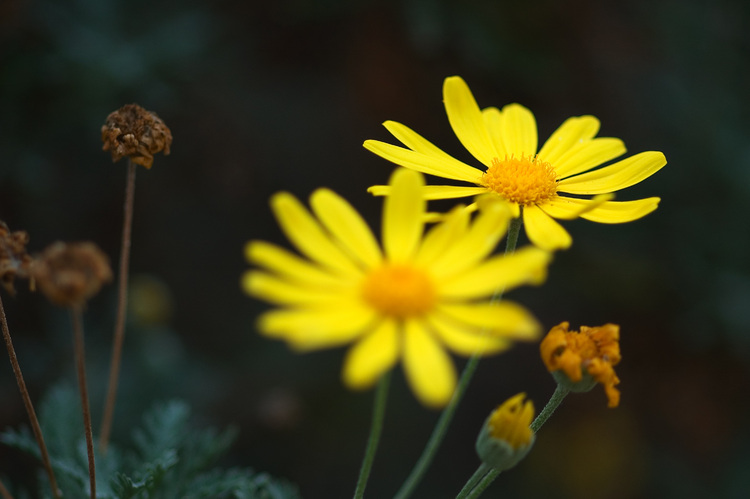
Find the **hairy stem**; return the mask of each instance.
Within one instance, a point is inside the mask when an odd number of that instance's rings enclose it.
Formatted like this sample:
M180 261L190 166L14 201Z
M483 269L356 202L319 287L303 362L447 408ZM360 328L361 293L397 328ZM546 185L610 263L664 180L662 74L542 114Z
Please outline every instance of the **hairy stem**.
M128 158L128 165L124 209L124 218L119 270L118 304L116 318L108 387L103 416L99 445L102 453L106 452L109 441L112 426L118 383L124 336L126 311L127 307L128 278L134 199L136 165Z
M354 499L360 499L363 497L372 466L382 430L382 429L391 374L390 370L387 373L383 374L379 382L376 390L371 427L367 445L354 495Z
M2 327L2 332L8 352L13 371L15 375L16 379L35 438L39 447L42 461L50 482L54 499L59 499L60 495L55 477L39 423L20 368L13 345L8 326L1 298L0 301L0 323ZM10 494L3 487L0 491L4 497L10 497Z
M96 499L96 489L95 466L94 452L91 419L86 378L85 361L85 351L81 307L76 305L71 311L74 333L74 347L78 378L79 390L80 391L85 434L88 460L91 499Z

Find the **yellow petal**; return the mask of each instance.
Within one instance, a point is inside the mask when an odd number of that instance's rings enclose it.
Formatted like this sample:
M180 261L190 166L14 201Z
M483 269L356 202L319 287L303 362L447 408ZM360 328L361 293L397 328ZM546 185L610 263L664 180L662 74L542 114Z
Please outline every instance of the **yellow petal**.
M506 301L491 303L486 302L482 303L458 304L441 303L437 308L437 312L464 326L479 330L484 330L488 336L513 340L529 341L537 339L541 332L541 327L537 320L524 308L514 303Z
M479 170L453 158L447 159L441 156L428 155L379 141L373 140L366 140L363 145L368 150L398 165L427 174L446 178L474 183L479 183L483 172Z
M571 148L554 163L554 169L559 180L589 170L621 155L625 153L626 149L624 144L620 139L612 138L595 138L595 139L584 141Z
M281 228L287 237L301 252L311 259L329 268L347 274L357 274L357 267L347 256L330 238L323 230L320 225L297 199L289 193L282 192L272 196L271 205Z
M536 122L533 113L524 107L516 103L504 106L501 112L502 119L501 132L506 154L517 157L535 155L537 151L537 143L538 139Z
M442 254L448 250L454 242L461 239L466 232L468 228L470 217L470 212L460 205L451 210L450 214L444 215L440 223L430 229L425 236L414 261L424 268L431 267L436 259L440 258Z
M503 117L501 111L495 107L489 107L482 110L482 115L489 135L499 159L505 158L509 154L503 141L503 135L502 131L503 123Z
M565 179L558 183L558 191L575 194L597 194L613 192L633 185L654 174L666 164L666 159L661 152L647 151L633 156L606 167Z
M348 292L345 288L341 290L331 290L323 289L317 286L307 286L296 283L292 283L266 273L258 271L248 271L243 274L241 280L241 287L248 294L272 303L284 305L297 305L330 304L336 302Z
M256 240L248 242L245 246L245 256L249 262L266 268L281 276L286 280L299 283L331 289L341 288L342 284L346 282L341 277L331 273L322 268L311 263L286 250L271 243Z
M363 338L348 350L344 362L342 376L344 384L353 389L365 389L370 387L387 371L397 362L400 352L400 345L397 324L392 320L388 319L379 324L375 330Z
M405 374L410 386L420 402L428 407L439 408L447 404L453 394L456 383L456 375L452 360L437 341L427 331L422 323L412 320L405 322L403 344L404 351L403 359Z
M489 167L493 158L499 157L490 137L482 114L469 88L461 77L453 76L445 79L443 89L444 104L449 121L454 132L466 149L484 165Z
M421 174L405 169L397 169L392 175L389 183L391 187L391 195L384 200L382 235L384 248L389 260L400 262L409 260L415 253L422 236L424 223L423 218L427 202L419 195L425 183Z
M557 196L551 200L540 205L539 208L552 217L557 219L570 220L578 218L583 214L592 210L608 201L612 200L614 196L611 194L600 194L591 199L581 199L562 196Z
M452 241L431 264L431 271L436 278L443 279L454 275L474 266L494 251L500 240L505 234L510 221L510 210L505 203L494 202L496 203L486 203L466 232Z
M427 200L452 199L473 196L486 193L487 189L483 187L470 187L460 186L438 185L425 185L422 190L423 198ZM367 191L374 196L387 196L390 192L390 186L376 185L368 188Z
M511 341L507 339L491 336L485 332L477 329L467 329L466 326L451 320L445 319L434 314L427 317L428 325L444 345L449 349L457 354L466 356L479 355L490 355L507 349L512 345Z
M569 117L549 138L542 147L539 152L539 157L545 161L555 165L558 160L570 149L579 143L585 141L594 137L598 131L600 124L598 119L592 116Z
M455 159L427 140L406 126L397 122L391 121L387 121L382 124L392 135L413 151L429 156L439 157L447 161L456 161Z
M546 270L551 258L551 253L534 247L529 246L507 255L499 255L491 258L473 268L448 279L438 282L438 295L445 299L471 299L491 296L494 292L510 289L522 284L540 284L546 277Z
M353 256L367 267L373 267L379 264L383 258L377 242L370 229L357 211L353 209L351 205L341 197L328 189L318 189L311 197L311 205L316 215L326 228L338 241Z
M258 324L259 331L267 336L286 339L291 347L299 351L308 351L316 349L335 347L349 343L367 331L374 323L376 316L375 311L370 308L351 300L342 299L334 308L330 306L321 308L281 310L273 310L265 313L259 317Z
M594 209L581 215L581 218L596 222L613 224L633 221L639 219L655 210L658 206L660 198L656 197L642 199L631 201L612 201L605 203Z
M526 234L531 242L538 247L550 251L569 248L572 243L572 239L568 232L559 224L537 206L530 205L523 208L523 217Z

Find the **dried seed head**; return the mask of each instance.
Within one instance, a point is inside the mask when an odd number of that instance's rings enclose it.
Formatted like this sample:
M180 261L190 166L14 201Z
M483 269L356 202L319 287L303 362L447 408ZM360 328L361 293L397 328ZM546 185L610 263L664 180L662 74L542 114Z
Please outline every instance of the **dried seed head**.
M26 246L29 241L29 235L24 231L11 232L8 227L4 222L0 221L0 283L11 295L15 294L14 282L16 277L23 278L28 278L29 268L32 260L26 251Z
M83 306L84 302L97 293L103 284L112 280L112 274L107 257L96 245L90 242L74 243L67 244L62 242L57 242L50 246L37 258L33 262L31 268L32 274L43 294L52 302L58 305L69 307Z
M155 113L148 111L136 104L128 104L113 112L107 118L102 128L103 151L110 151L114 162L118 161L125 156L130 157L131 161L150 169L153 162L153 155L163 151L165 155L169 154L172 141L171 131Z

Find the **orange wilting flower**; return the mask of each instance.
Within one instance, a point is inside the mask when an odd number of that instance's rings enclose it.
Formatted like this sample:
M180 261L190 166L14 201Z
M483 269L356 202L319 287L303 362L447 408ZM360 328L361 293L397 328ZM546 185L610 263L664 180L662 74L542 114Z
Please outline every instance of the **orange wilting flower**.
M620 382L613 368L621 361L619 342L619 326L610 323L597 327L581 326L580 331L569 331L569 322L563 322L551 329L540 345L541 357L547 368L553 375L558 383L562 384L574 392L588 392L597 382L603 385L608 398L608 407L613 408L619 406L620 392L615 386Z
M112 274L107 257L96 245L90 242L70 243L57 242L47 248L40 257L34 260L31 266L31 272L43 294L53 303L67 307L81 307L85 301L97 293L103 284L112 280Z
M114 162L118 161L122 158L127 156L135 163L150 169L153 163L153 155L163 151L165 155L169 154L172 141L171 131L156 114L143 108L136 104L128 104L113 112L107 118L105 123L101 128L104 151L110 151Z
M16 277L27 278L29 267L32 258L26 253L26 246L29 241L29 237L27 233L23 231L18 231L12 232L4 222L0 221L0 283L12 296L15 292L14 283Z

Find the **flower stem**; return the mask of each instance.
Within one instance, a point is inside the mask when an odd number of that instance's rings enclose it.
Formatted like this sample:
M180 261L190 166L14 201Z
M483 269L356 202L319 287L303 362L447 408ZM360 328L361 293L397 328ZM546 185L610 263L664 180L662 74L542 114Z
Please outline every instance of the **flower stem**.
M82 314L80 305L71 309L74 334L75 358L77 366L78 381L81 398L82 409L86 442L88 461L91 499L96 499L96 490L95 465L91 419L86 379L85 360L85 352L82 322Z
M40 450L41 458L50 482L54 499L59 499L60 495L55 477L39 423L23 377L16 355L10 334L1 298L0 301L0 323L2 327L2 332L8 352L10 360L32 429ZM10 495L3 487L0 491L4 497L10 497Z
M391 373L389 370L380 379L376 390L371 427L367 445L354 495L354 499L360 499L363 497L372 466L382 430Z
M566 388L559 384L558 384L550 399L544 408L530 425L531 430L536 433L555 411L569 393L569 389Z
M136 164L128 158L128 167L124 208L124 217L119 272L118 305L116 318L108 387L104 410L99 444L101 453L106 452L110 436L114 412L124 337L125 321L127 304L128 274L131 239L134 199Z
M569 389L565 388L558 384L550 399L544 408L530 425L531 430L536 433L555 411L562 402L569 392ZM493 469L486 473L478 485L476 485L469 495L460 497L470 499L474 499L480 496L483 491L491 484L501 472ZM468 482L464 489L468 488Z
M467 389L472 377L478 366L481 352L477 352L469 360L464 368L452 397L448 404L442 413L421 455L407 479L397 493L394 499L407 499L421 481L424 474L430 465L445 435L454 415L458 405ZM521 217L512 219L508 230L505 253L509 254L515 251L522 222ZM490 300L491 304L501 299L504 290L498 289Z
M478 483L491 469L487 464L481 463L475 472L470 478L456 497L456 499L465 499Z
M0 497L2 497L2 499L13 499L13 497L1 481L0 482ZM55 497L60 497L56 495Z

